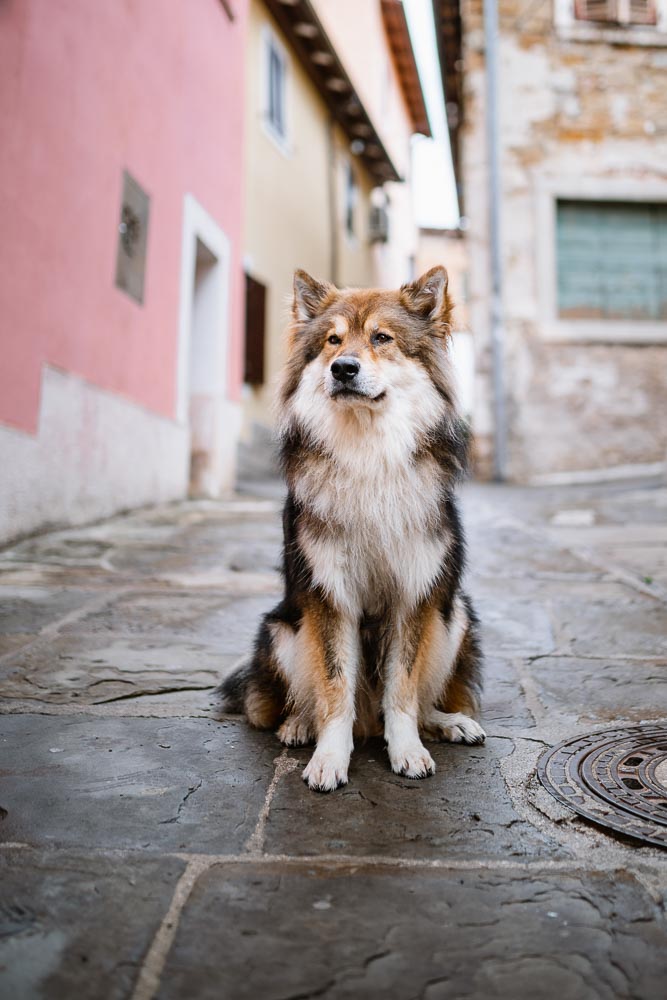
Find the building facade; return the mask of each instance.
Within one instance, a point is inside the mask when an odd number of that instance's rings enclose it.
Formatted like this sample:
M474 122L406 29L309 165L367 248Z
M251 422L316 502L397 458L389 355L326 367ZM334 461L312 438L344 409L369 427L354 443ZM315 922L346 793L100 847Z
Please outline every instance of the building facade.
M240 419L243 332L242 225L243 62L247 1L198 0L195 5L166 0L158 13L154 4L83 4L68 0L54 9L44 0L0 4L0 127L3 137L0 177L3 229L0 298L2 302L2 361L0 373L0 541L50 525L78 523L138 505L195 494L215 496L232 485Z
M664 470L667 441L667 5L663 0L557 0L539 5L503 0L499 4L500 229L505 351L504 378L508 447L507 476L518 481L555 481L642 474ZM450 132L461 191L469 259L469 313L476 346L475 426L480 470L491 469L494 431L490 327L488 161L485 132L486 86L482 0L435 0Z
M421 275L436 266L445 265L448 275L448 287L454 306L452 317L452 330L449 351L457 391L458 405L461 415L472 425L475 406L475 366L474 339L470 327L468 312L468 273L469 269L467 247L463 231L459 229L453 230L426 228L420 228L416 261L416 272Z
M249 8L245 103L246 123L245 253L246 287L245 439L250 445L246 453L265 463L261 442L268 440L275 381L284 361L284 331L288 317L294 269L303 268L317 277L344 285L397 285L411 278L418 243L410 189L410 138L416 131L431 134L402 5L398 0L295 0L251 0Z

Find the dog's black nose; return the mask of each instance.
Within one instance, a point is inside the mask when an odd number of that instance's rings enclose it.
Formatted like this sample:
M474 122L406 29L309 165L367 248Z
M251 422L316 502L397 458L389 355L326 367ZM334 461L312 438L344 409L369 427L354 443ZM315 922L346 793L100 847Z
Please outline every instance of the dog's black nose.
M338 381L345 383L352 381L358 374L360 370L360 364L355 358L342 356L336 359L331 366L331 371L334 378Z

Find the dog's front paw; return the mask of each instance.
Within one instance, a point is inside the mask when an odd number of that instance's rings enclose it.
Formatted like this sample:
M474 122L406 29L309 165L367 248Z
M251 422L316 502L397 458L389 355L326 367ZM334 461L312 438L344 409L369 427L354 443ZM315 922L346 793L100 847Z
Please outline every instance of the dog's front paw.
M297 715L290 715L280 727L277 731L277 736L282 743L287 746L303 746L313 741L313 735L307 722L301 717Z
M347 784L348 778L348 760L330 752L316 750L303 772L303 780L308 783L309 787L314 790L324 792L330 792L343 785Z
M432 758L424 746L418 743L414 745L394 751L390 750L390 759L392 770L396 773L414 779L423 778L435 773L435 764Z

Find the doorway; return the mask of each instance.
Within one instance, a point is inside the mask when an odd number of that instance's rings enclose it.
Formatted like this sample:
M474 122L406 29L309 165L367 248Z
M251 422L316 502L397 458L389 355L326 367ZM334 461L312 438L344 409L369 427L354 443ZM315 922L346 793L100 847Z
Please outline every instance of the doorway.
M183 247L178 388L178 417L187 426L189 437L189 463L187 471L188 494L193 497L217 498L228 490L234 482L237 431L227 390L229 339L229 244L225 235L194 198L187 194L185 204Z
M188 420L190 431L189 495L195 497L217 496L215 471L217 450L216 437L220 431L216 419L216 400L219 388L216 376L217 347L216 338L220 326L218 319L220 291L217 270L219 262L213 253L200 239L196 237L193 285L189 366L189 407Z

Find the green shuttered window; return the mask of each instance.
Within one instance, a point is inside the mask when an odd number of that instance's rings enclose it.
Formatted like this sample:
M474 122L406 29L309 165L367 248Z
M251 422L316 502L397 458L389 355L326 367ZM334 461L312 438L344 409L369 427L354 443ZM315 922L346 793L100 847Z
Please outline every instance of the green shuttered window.
M567 319L649 320L654 321L667 320L667 204L654 204L558 200L557 206L557 297L559 318Z

